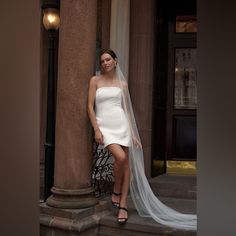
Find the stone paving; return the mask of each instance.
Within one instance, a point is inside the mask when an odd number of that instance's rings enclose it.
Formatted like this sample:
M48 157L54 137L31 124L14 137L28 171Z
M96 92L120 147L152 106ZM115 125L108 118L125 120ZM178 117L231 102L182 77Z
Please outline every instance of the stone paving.
M107 196L99 199L99 204L91 208L79 209L64 209L48 207L45 203L40 203L40 236L74 236L78 235L83 236L149 236L160 235L165 236L196 236L196 232L178 230L164 226L154 221L153 219L140 217L136 211L131 199L128 199L129 220L125 225L121 226L117 224L117 211L111 205L111 196ZM164 175L149 180L150 184L154 192L162 202L178 211L185 213L196 213L196 176Z
M129 236L133 235L138 236L143 236L147 235L150 236L157 235L188 236L195 236L197 232L178 230L164 226L154 221L153 219L140 217L136 211L131 199L129 197L128 201L129 215L129 219L125 226L119 226L116 220L117 211L111 207L110 210L110 214L105 216L100 220L99 235L102 236L113 236L120 235ZM184 176L164 175L157 178L152 179L149 181L156 195L158 191L159 198L162 202L178 211L185 213L196 213L196 176ZM106 201L110 202L110 197L106 197Z

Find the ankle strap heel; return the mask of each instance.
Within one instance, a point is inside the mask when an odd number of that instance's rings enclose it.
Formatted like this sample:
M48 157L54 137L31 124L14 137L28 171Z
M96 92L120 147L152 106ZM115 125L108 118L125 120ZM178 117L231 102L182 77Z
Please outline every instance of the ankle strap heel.
M119 224L125 224L127 222L128 218L127 216L127 218L121 217L122 218L118 218L117 221ZM128 214L128 212L127 208L123 207L120 207L119 205L119 210L123 210L127 212Z
M119 208L120 203L119 202L115 202L111 201L113 207L118 208ZM117 196L121 196L121 193L112 192L113 195Z

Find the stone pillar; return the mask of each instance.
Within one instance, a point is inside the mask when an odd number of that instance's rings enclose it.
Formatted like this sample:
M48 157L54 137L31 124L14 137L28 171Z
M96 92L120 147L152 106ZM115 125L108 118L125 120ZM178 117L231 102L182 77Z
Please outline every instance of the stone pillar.
M95 64L96 27L97 0L61 0L60 7L61 24L59 34L59 50L58 73L57 101L56 124L55 157L54 185L52 189L52 194L47 200L47 205L62 208L83 208L95 205L97 201L93 195L93 190L91 186L92 148L92 144L91 131L87 114L87 100L88 84L90 77L94 74Z
M128 79L129 64L129 34L130 12L130 0L112 0L111 5L111 15L110 36L110 48L114 50L118 58L118 62L123 73L126 78Z
M144 152L145 171L147 176L150 177L151 173L151 163L152 159L151 154L152 121L152 102L154 71L154 53L155 21L155 0L150 0L146 1L140 0L130 0L130 49L129 72L129 87L134 111L136 118L137 124L141 138Z

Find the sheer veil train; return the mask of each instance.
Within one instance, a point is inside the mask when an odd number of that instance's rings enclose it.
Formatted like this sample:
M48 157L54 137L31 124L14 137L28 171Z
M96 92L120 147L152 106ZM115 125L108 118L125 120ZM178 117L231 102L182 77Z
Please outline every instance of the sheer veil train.
M118 64L117 66L117 78L118 78L123 92L122 95L122 104L126 115L129 122L130 131L132 139L131 146L129 149L129 159L131 172L130 191L132 199L138 212L140 216L145 217L152 217L156 221L161 224L179 229L190 230L197 230L197 216L193 214L185 214L178 212L162 203L153 193L151 188L145 175L144 169L143 150L141 144L139 133L137 128L135 119L133 111L128 88L128 84Z

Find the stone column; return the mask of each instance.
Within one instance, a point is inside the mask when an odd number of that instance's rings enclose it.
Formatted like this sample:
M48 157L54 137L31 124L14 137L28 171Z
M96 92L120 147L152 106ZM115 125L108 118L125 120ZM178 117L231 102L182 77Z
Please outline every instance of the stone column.
M47 200L47 205L62 208L83 208L95 205L97 201L93 195L93 190L91 186L92 146L91 131L87 114L87 100L88 84L90 77L94 74L95 62L96 32L96 24L97 0L61 0L60 7L61 24L59 34L59 51L58 74L56 125L55 158L54 185L52 189L52 194Z
M154 26L155 18L155 0L150 0L146 1L140 0L130 0L130 49L129 72L129 87L134 111L136 118L137 124L141 138L144 152L144 158L146 175L150 178L151 172L151 148L152 126L152 102L154 71L154 44L155 30Z
M118 62L123 73L126 78L128 79L129 62L129 34L130 12L130 0L112 0L111 5L111 15L110 36L110 48L114 50L118 58Z

